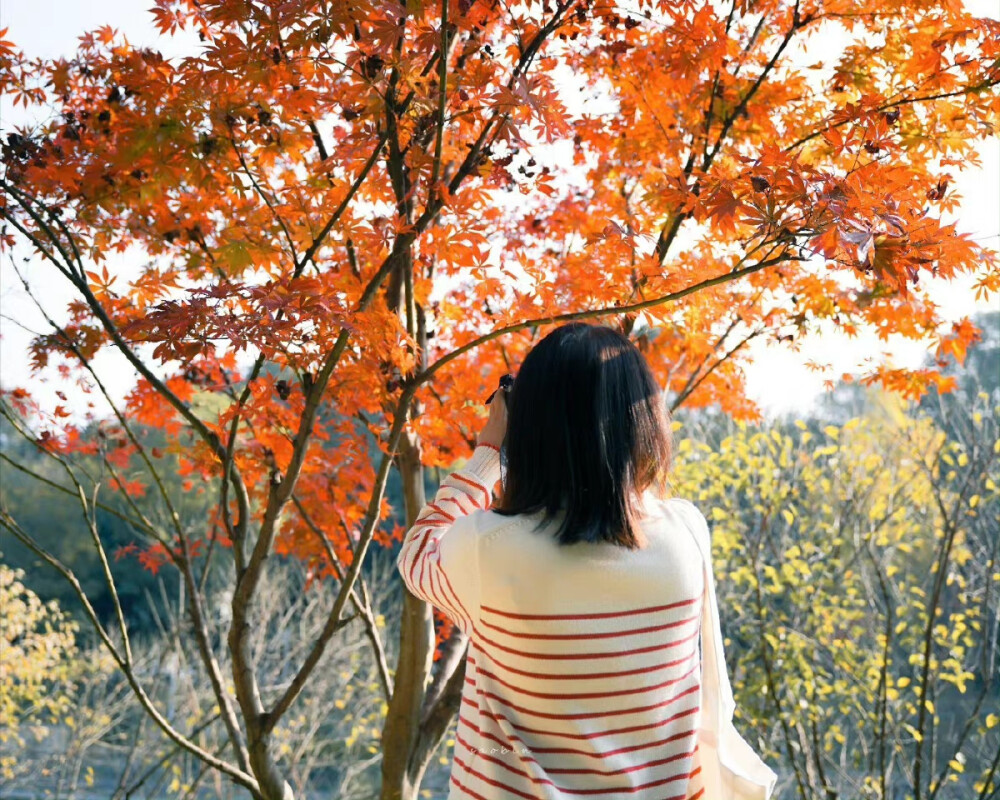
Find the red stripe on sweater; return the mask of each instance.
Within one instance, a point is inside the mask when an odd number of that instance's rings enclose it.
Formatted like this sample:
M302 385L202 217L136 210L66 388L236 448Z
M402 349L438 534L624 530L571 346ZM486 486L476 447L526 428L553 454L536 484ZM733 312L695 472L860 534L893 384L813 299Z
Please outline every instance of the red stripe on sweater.
M423 597L427 598L432 605L440 609L450 617L457 613L449 607L443 596L439 585L435 585L436 572L433 568L433 564L430 553L422 561L419 576L419 587L423 593ZM430 567L427 571L425 576L425 568Z
M661 727L684 717L696 714L700 711L700 705L692 706L657 722L623 728L617 728L583 734L579 733L570 733L534 728L516 723L501 715L496 714L480 707L479 713L492 719L499 724L503 723L516 730L526 733L547 737L558 737L575 740L587 740L622 734L648 730Z
M488 798L476 792L465 786L458 780L454 770L451 775L451 781L458 789L476 800L492 800Z
M616 612L607 612L576 614L522 614L505 611L489 606L482 606L483 611L514 619L551 620L571 620L611 618L669 610L694 604L701 599L700 594L698 597L665 605L647 607Z
M460 626L465 630L465 626L464 619L458 609L450 601L446 601L445 589L440 580L440 565L438 562L436 570L431 569L431 586L436 580L435 596L435 605Z
M457 498L451 497L445 497L441 499L441 502L450 502L457 506L461 513L461 514L466 515L471 513L465 509L458 500Z
M548 719L568 720L592 719L601 717L618 716L651 711L665 707L690 694L700 691L700 683L689 688L660 703L639 707L573 714L557 714L539 711L515 704L503 696L482 689L477 687L476 691L478 695L489 698L501 703L510 708L532 716ZM685 677L691 676L695 670L690 670Z
M559 654L527 652L505 646L485 636L477 627L475 631L477 638L498 649L523 658L530 658L546 660L568 660L587 659L620 658L630 655L659 651L682 644L685 640L679 640L623 651L616 651L593 653L573 653Z
M500 684L513 690L519 694L546 699L561 700L596 699L636 694L665 688L680 682L684 680L691 675L690 671L679 677L656 684L615 691L591 693L544 693L531 691L515 684L505 681L494 674L478 667L478 673L486 676ZM477 681L466 675L466 682L475 685ZM691 660L697 653L693 653L679 663Z
M595 775L605 777L613 777L692 758L694 754L693 750L686 751L663 758L654 759L617 770L603 770L592 768L553 768L545 767L527 753L518 753L508 746L511 751L516 753L522 760L530 762L547 774L588 775ZM468 743L460 734L456 732L456 739L472 754L478 753L480 758L493 762L513 772L531 778L530 774L514 768L504 761L486 754Z
M411 561L409 571L410 584L413 585L414 581L413 578L415 569L418 563L422 563L420 558L423 551L429 540L431 529L429 529L416 536L418 537L422 537L416 552Z
M667 778L634 786L616 787L589 789L574 789L560 787L552 781L544 778L534 777L501 762L496 762L516 774L520 774L533 783L549 785L566 794L581 795L597 795L612 792L632 793L646 789L664 785L678 780L685 779L689 780L700 772L700 767L692 771L671 776ZM463 770L485 782L531 800L535 800L534 795L529 795L505 783L491 779L468 766L457 754L454 758L454 763L459 765ZM685 797L686 793L676 796L681 800ZM485 756L480 752L480 758Z
M425 585L426 575L425 575L429 557L434 543L432 539L428 537L427 545L428 543L427 551L419 561L419 570L417 580L417 584L420 590L422 597L426 598L433 604L439 603L435 593L433 586L429 584Z
M675 628L693 622L698 622L699 616L689 618L660 625L636 629L630 629L606 632L588 632L569 634L547 634L525 633L513 631L481 619L481 624L509 636L522 639L543 640L569 640L615 638L650 633Z
M536 796L531 794L527 794L508 785L502 782L492 779L473 769L469 766L456 755L453 760L455 765L459 766L467 773L490 785L500 788L524 798L528 800L537 800Z
M447 598L439 577L440 567L439 561L433 557L436 552L437 540L434 540L426 555L421 562L418 584L423 596L429 600L432 604L465 629L462 622L462 616L457 607L453 606ZM428 567L425 582L425 567Z
M466 632L472 629L473 625L473 621L471 616L462 602L458 594L453 588L445 570L442 564L438 560L438 570L445 583L447 589L454 601L461 610L461 614L467 622Z
M561 768L551 768L547 769L548 774L595 774L610 777L615 775L626 774L692 758L694 754L694 750L688 750L666 757L656 759L614 771L607 771Z
M450 477L454 478L478 489L483 492L487 506L491 502L492 496L490 492L486 487L455 472L456 473L451 473Z
M651 666L620 671L577 673L540 673L509 666L481 647L476 647L478 651L483 653L492 663L506 671L537 679L562 681L569 680L588 680L614 678L653 672L680 664L687 660L687 657L668 662L657 663ZM695 631L692 635L674 641L669 645L670 647L692 641L698 637L700 631ZM468 662L474 665L478 662L474 659L469 657Z
M603 760L610 757L653 747L661 747L686 738L694 738L697 733L697 728L692 728L659 740L615 749L608 751L598 752L566 747L530 747L526 741L512 734L511 739L529 748L532 753L543 753L576 755ZM488 731L482 730L460 714L458 720L459 725L464 725L480 737L494 741L502 745L510 746L510 742L500 738Z
M435 502L431 502L427 505L432 508L443 516L450 522L454 522L456 518L453 515L449 514L442 509Z
M422 516L418 516L414 523L414 528L426 525L434 527L440 527L445 526L450 522L455 521L452 517L437 509L430 509L429 511L425 510ZM438 519L435 517L444 517L444 519Z

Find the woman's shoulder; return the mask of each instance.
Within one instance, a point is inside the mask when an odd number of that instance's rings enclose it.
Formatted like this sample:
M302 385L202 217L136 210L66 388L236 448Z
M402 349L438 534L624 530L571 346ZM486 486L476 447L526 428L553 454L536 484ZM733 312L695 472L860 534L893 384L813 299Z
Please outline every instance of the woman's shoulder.
M478 536L487 536L505 530L532 527L537 524L538 516L529 514L502 514L492 509L486 509L473 512L476 519L475 529Z
M673 495L664 499L660 500L661 504L671 511L680 514L686 518L706 520L704 516L696 504L688 499L677 495Z
M710 535L706 518L698 506L689 499L677 496L672 496L660 502L668 513L676 514L687 528L699 539L701 543L710 542Z

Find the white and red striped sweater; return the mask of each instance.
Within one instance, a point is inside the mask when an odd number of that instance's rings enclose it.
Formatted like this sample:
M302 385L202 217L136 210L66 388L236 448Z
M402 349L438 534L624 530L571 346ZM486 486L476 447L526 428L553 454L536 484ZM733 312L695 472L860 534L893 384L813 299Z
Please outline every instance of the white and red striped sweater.
M705 795L694 753L702 709L702 673L699 643L705 588L702 556L690 526L705 518L686 500L658 501L650 492L643 496L645 547L634 551L610 543L561 545L536 527L542 514L505 517L489 510L500 469L498 449L480 444L464 467L446 477L407 535L396 563L410 591L442 610L471 638L448 799L543 798L547 800L594 797L604 800L695 800Z

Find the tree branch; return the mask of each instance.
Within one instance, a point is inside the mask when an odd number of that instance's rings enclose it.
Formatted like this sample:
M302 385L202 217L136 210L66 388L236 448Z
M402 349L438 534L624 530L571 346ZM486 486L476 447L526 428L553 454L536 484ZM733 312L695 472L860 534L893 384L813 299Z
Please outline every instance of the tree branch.
M357 591L352 587L350 594L352 603L365 624L366 634L372 646L382 686L384 696L387 702L391 697L393 692L393 683L384 648L379 635L372 608L366 598L359 597ZM304 522L319 539L338 580L343 581L343 566L328 536L312 519L297 496L293 495L292 500ZM359 577L358 582L363 595L367 595L363 578Z
M541 318L532 319L504 327L478 337L445 355L425 370L416 374L403 383L407 385L420 385L431 379L433 375L453 360L483 344L506 334L538 326L584 319L590 319L627 313L666 304L702 290L743 277L779 263L806 260L786 252L776 256L737 270L714 277L669 294L634 303L597 309L563 313Z

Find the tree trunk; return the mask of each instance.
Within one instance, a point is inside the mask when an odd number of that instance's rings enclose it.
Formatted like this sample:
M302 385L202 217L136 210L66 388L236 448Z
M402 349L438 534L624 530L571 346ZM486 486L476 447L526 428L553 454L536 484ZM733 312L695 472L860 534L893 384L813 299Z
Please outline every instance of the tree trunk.
M407 766L417 738L426 689L432 666L435 639L431 607L404 588L404 603L401 622L399 657L394 679L394 691L389 706L382 737L383 756L381 800L416 800L420 777L412 780ZM401 438L397 463L402 477L407 529L413 524L426 499L418 447L408 434Z
M418 787L425 771L448 731L460 708L465 679L468 638L457 626L442 649L441 657L436 663L434 674L421 716L418 738L410 755L409 770L410 780Z

